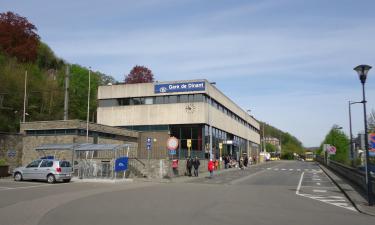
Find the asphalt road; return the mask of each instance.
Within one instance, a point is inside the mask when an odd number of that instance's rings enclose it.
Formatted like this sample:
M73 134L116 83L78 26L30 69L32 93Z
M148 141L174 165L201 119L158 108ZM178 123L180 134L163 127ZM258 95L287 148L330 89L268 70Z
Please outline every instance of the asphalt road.
M121 184L109 184L75 183L50 185L42 183L26 182L18 183L0 180L0 225L31 224L50 225L69 224L89 225L134 224L177 225L192 224L196 225L225 224L283 224L288 225L299 224L327 224L358 224L362 225L374 224L375 218L357 212L346 198L320 169L315 163L278 161L250 167L245 170L233 170L218 174L212 179L204 178L186 178L177 180L172 183L140 182Z

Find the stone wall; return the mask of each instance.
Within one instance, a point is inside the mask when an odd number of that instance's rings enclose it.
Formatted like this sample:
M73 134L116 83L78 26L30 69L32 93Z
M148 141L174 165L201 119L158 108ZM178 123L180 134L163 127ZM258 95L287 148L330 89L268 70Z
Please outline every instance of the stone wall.
M165 159L168 157L167 152L166 144L169 137L169 135L167 131L162 131L158 132L140 132L140 135L138 143L139 144L138 157L138 158L143 159L148 159L148 154L150 154L150 158L153 159ZM152 138L151 150L147 150L147 146L146 142L148 137ZM150 151L150 153L147 152Z
M4 159L5 160L7 165L9 165L9 171L10 173L14 170L13 169L21 165L22 155L22 135L18 134L0 133L0 159ZM11 153L15 154L14 156L10 154L10 155L7 153Z
M44 156L51 155L55 156L55 158L59 159L72 160L73 156L71 150L62 150L56 151L52 150L42 151L36 151L35 148L43 144L61 144L82 143L86 143L86 137L82 136L72 135L53 135L49 136L24 136L23 141L24 145L23 146L23 150L22 164L25 165L36 159ZM98 144L122 144L127 143L132 144L133 148L138 149L138 143L132 142L125 142L120 140L108 139L98 137ZM90 144L93 142L93 138L90 136L88 140Z
M141 160L145 163L146 167L145 172L146 173L148 178L171 178L175 177L172 170L171 160L163 159L158 160L154 159L153 159L149 161L147 160ZM179 160L178 175L179 176L184 176L187 174L186 167L186 160ZM200 162L199 173L208 172L207 166L208 160L200 160ZM224 169L224 165L222 161L220 169ZM195 169L192 169L192 175L194 170Z

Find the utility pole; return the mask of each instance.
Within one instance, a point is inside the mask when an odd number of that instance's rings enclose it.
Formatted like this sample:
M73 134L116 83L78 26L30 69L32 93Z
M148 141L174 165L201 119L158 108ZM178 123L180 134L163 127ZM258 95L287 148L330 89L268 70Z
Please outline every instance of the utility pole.
M66 66L65 83L65 91L64 108L64 120L68 120L68 115L69 99L69 65Z
M24 96L23 111L23 123L25 123L26 110L26 106L27 90L27 77L28 73L26 69L25 74L24 89Z
M88 91L87 109L87 117L86 132L86 141L88 144L89 128L89 115L90 99L90 91L91 85L90 87L91 79L91 67L89 67L89 76Z

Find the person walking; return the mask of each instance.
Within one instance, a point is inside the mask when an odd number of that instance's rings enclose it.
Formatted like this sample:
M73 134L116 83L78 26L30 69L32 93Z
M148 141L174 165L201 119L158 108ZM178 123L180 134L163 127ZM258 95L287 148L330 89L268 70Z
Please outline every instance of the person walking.
M199 165L200 167L200 162L197 156L196 156L194 160L193 161L194 172L194 176L198 177Z
M228 155L224 157L225 170L226 169L228 169L229 160L229 156Z
M211 158L210 161L208 163L208 170L210 173L209 179L210 178L214 177L213 176L214 164Z
M188 176L192 176L191 169L192 171L192 161L191 157L188 157L186 164L187 170L187 174Z
M246 155L244 159L244 166L247 167L248 165L249 159L248 161L248 156Z

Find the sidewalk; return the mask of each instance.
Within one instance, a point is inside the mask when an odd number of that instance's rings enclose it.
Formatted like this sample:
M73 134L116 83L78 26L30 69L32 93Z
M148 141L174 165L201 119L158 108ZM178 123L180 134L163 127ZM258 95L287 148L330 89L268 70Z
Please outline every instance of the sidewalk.
M353 186L349 184L344 180L340 177L335 174L326 167L323 165L319 163L320 168L327 174L330 178L339 188L346 196L352 203L356 209L360 212L368 215L375 216L375 206L368 206L368 204L367 200L358 193Z
M160 178L156 179L148 178L135 178L134 181L137 182L150 182L169 183L183 183L187 181L189 181L193 179L207 178L208 180L210 174L207 170L206 172L201 172L198 177L190 176L192 177L186 176L180 176L168 178ZM215 179L215 176L225 173L239 170L239 168L229 168L227 169L222 169L214 171L213 179ZM262 163L256 163L258 164L248 166L245 170L248 170L254 167L256 167L264 164Z

